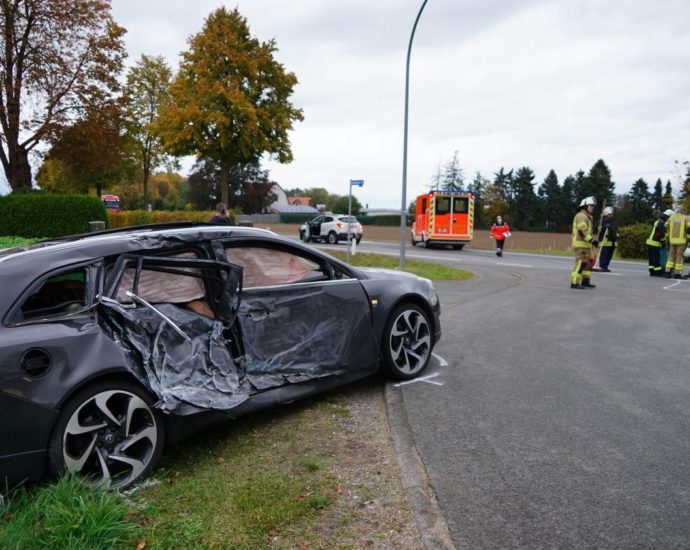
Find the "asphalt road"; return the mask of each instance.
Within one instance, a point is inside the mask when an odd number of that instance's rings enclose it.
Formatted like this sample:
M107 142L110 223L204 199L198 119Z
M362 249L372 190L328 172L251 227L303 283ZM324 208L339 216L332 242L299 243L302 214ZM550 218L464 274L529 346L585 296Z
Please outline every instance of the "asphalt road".
M690 282L650 278L644 264L614 261L610 273L592 275L597 289L572 290L568 287L572 258L510 253L499 259L489 252L409 249L406 257L430 258L477 273L474 282L436 282L442 305L443 338L434 351L445 359L449 366L432 368L427 379L402 386L403 399L415 443L447 521L455 546L464 548L690 548ZM397 244L364 243L357 249L397 254Z

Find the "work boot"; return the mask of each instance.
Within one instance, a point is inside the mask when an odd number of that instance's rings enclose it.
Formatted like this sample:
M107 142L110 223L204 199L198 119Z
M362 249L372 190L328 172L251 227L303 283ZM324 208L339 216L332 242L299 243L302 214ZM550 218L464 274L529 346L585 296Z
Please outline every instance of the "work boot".
M673 279L683 279L682 275L678 273L673 276Z
M672 273L670 271L665 274L665 278L670 279L672 278Z
M573 289L584 289L585 287L579 284L575 283L571 283L570 288Z
M592 284L589 279L584 279L586 280L583 280L582 286L586 288L596 288L596 285Z

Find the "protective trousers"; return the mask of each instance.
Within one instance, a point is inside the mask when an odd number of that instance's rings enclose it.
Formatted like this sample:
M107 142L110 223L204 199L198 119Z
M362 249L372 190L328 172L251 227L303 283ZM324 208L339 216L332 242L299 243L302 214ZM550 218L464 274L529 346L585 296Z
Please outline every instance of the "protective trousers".
M592 256L591 248L574 247L575 261L573 270L571 274L571 283L576 284L580 284L580 280L587 281L591 278L590 264Z
M661 260L661 247L649 246L647 246L648 254L649 272L651 276L657 276L661 275L662 271Z
M669 253L667 262L665 267L667 272L669 273L675 269L677 275L682 274L684 260L683 255L686 245L684 244L670 244L669 249Z

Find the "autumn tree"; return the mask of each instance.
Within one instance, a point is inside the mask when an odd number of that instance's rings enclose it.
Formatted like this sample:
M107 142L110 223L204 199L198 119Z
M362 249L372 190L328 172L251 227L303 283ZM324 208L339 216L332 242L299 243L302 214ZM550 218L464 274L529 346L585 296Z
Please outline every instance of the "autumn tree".
M47 155L44 165L36 177L42 189L60 193L87 193L94 188L97 195L101 196L103 190L119 179L132 166L129 162L131 149L124 132L123 114L121 105L116 101L110 101L88 110L83 118L69 126L63 127L56 131L53 140L53 144Z
M289 99L297 82L296 76L287 70L273 57L277 49L274 40L262 42L251 36L246 19L235 9L218 8L208 16L202 30L188 40L189 49L183 52L180 69L170 88L171 101L161 109L157 127L169 152L176 155L196 154L200 158L210 159L220 164L220 195L223 202L229 203L228 175L231 168L257 163L264 152L284 164L292 160L292 153L288 137L295 121L302 120L302 111L294 107Z
M55 128L69 123L75 113L89 104L94 105L100 103L118 89L117 77L121 69L125 54L122 39L125 30L117 25L111 17L109 0L1 0L0 15L3 31L0 35L0 122L2 129L0 140L0 157L7 180L13 190L32 187L32 178L29 155Z
M172 76L172 72L162 56L152 57L144 54L138 62L128 71L126 92L127 104L126 127L128 133L136 144L137 154L141 168L143 183L143 205L149 204L149 178L153 170L167 160L160 137L154 128L161 107L169 102L169 89Z

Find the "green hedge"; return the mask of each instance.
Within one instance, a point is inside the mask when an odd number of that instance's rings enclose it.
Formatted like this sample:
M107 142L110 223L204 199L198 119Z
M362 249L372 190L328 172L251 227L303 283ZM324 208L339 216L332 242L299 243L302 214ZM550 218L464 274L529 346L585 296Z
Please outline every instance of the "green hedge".
M377 216L361 216L356 219L363 225L388 226L400 226L400 215L379 215ZM407 215L406 224L409 226L412 222L412 216Z
M637 258L642 259L647 258L647 250L646 241L651 231L652 225L642 224L637 224L618 228L618 243L616 249L621 258Z
M311 220L319 215L319 213L280 213L280 223L297 224L301 224L307 221Z
M0 197L0 235L9 236L18 236L30 238L51 238L88 232L89 228L88 221L107 221L107 212L101 200L96 197L77 195L55 195L40 193L28 193L14 194Z
M150 212L146 210L125 210L118 212L109 212L110 226L114 228L128 227L140 225L146 225L159 223L182 222L207 222L214 215L214 211L154 211ZM234 212L229 211L230 224L237 225L236 217Z

